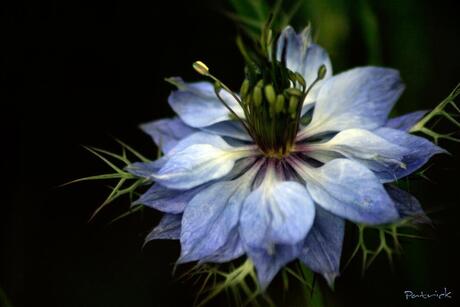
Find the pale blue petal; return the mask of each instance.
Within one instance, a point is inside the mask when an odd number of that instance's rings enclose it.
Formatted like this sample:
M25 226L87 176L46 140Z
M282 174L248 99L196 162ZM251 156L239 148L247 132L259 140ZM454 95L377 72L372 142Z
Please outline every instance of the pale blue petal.
M319 69L323 64L326 69L326 73L322 80L316 83L309 95L311 95L315 89L319 89L324 81L325 80L332 76L332 67L331 62L327 53L323 48L316 44L313 43L308 46L304 60L302 71L300 72L303 76L308 86L312 84L317 78Z
M327 142L309 145L309 150L313 150L314 154L310 156L324 163L335 155L332 153L337 153L341 156L345 157L360 163L376 173L377 176L384 182L393 181L397 178L401 177L400 174L405 173L407 169L406 160L406 155L409 154L409 150L392 143L385 139L369 131L362 129L348 129L340 132Z
M252 139L247 132L241 123L238 121L232 120L234 121L225 121L213 124L211 126L200 128L204 131L216 134L222 136L229 137L244 141L251 141Z
M339 131L352 128L373 129L381 126L386 123L388 114L394 104L401 94L404 88L398 71L392 69L373 67L360 67L341 73L326 80L323 84L318 94L312 120L309 125L299 132L298 136L298 140L304 139L316 135L328 132Z
M396 220L399 216L393 202L388 195L380 181L372 172L364 166L356 162L346 159L335 159L318 168L313 168L304 164L304 162L299 160L292 164L294 168L303 178L306 182L308 191L316 203L325 209L334 214L358 223L373 224L378 224L390 222Z
M129 165L125 168L125 170L134 175L138 177L145 178L150 178L150 176L154 173L158 171L163 167L166 162L166 159L160 159L154 161L148 162L135 162Z
M134 202L133 205L142 204L160 211L168 213L182 213L185 207L194 196L215 182L209 182L188 190L176 190L168 188L156 183L151 187ZM253 165L256 159L250 156L249 158L243 159L236 162L234 167L231 172L222 178L220 180L231 180L239 176ZM146 177L150 177L151 173L146 173Z
M239 236L238 230L232 230L227 239L226 243L220 247L215 251L204 257L200 259L200 263L209 262L218 263L222 263L230 261L240 257L245 253L242 242Z
M229 235L237 230L241 208L244 200L250 192L252 181L256 173L255 171L250 171L241 177L232 181L228 181L218 182L206 188L195 196L188 204L185 209L182 222L181 243L181 256L179 262L187 262L201 259L214 253L220 248L225 245L229 238Z
M319 46L315 44L311 44L307 49L307 51L304 65L303 70L301 73L307 82L307 86L310 86L316 80L318 76L318 70L323 64L326 69L326 73L323 79L316 82L309 92L305 99L303 103L302 111L302 115L309 111L314 105L318 97L321 88L328 78L332 77L332 66L329 57L327 53L324 49Z
M397 180L414 172L424 165L433 155L448 152L439 147L428 140L422 137L415 136L400 130L382 127L374 131L374 133L396 145L406 148L406 151L404 161L406 168L399 171L397 175Z
M245 244L249 246L270 250L274 244L293 244L304 239L312 225L314 219L315 209L311 198L304 187L300 184L292 181L269 183L266 180L262 185L251 193L244 202L240 220L240 233Z
M167 155L163 156L155 161L147 162L136 162L129 165L126 168L127 171L139 177L151 178L152 174L157 173L175 153L183 150L193 145L198 144L208 144L218 146L227 146L227 144L223 141L221 137L211 134L203 132L196 132L192 134L179 141L175 145L168 149Z
M165 214L162 218L157 226L153 228L153 229L147 236L144 242L144 245L150 241L159 239L176 240L180 238L181 226L181 222L182 214Z
M302 75L309 87L317 78L319 68L324 65L326 69L326 74L322 81L318 81L310 91L303 103L302 114L304 114L313 106L320 89L325 80L332 76L332 66L327 52L317 44L312 43L310 30L307 26L302 32L297 34L292 27L289 26L284 29L279 38L277 44L276 56L278 61L282 61L282 53L286 51L286 65L289 69Z
M208 126L222 121L226 121L230 119L230 112L217 97L214 91L214 87L212 83L207 82L185 83L179 77L174 80L178 85L178 90L172 92L169 97L168 101L171 107L187 125L197 128ZM221 90L220 95L234 112L244 118L242 109L236 100L227 92Z
M195 144L188 147L183 150L176 152L172 155L168 155L168 159L164 166L156 173L151 176L154 180L162 185L172 189L189 189L210 181L220 178L228 174L233 168L236 161L242 158L257 154L259 153L253 149L242 149L230 147L221 137L214 135L210 135L209 139L215 139L211 144Z
M300 250L300 244L295 244L293 245L274 245L271 251L264 249L252 247L247 247L246 251L255 266L259 284L264 291L279 271L284 266L298 257Z
M343 242L344 238L345 222L342 218L332 214L318 206L316 210L315 220L313 226L304 242L303 247L298 258L313 271L322 274L328 282L330 286L332 286L335 278L339 275L340 269L340 262Z
M295 72L301 72L304 63L304 59L306 54L308 45L311 44L311 32L308 27L304 29L301 33L297 34L291 26L287 26L281 33L277 41L276 58L279 62L283 61L283 52L285 56L286 67Z
M147 123L140 125L140 128L146 133L151 136L156 145L165 153L169 152L169 150L175 146L180 140L195 132L197 130L186 125L177 117L170 119L163 119L157 120Z
M324 164L333 160L334 159L342 158L346 158L346 157L339 153L335 151L319 150L313 150L310 152L308 152L308 157L316 160L319 161Z
M411 217L414 222L423 223L430 223L431 221L425 213L418 200L414 196L407 192L392 185L387 184L389 185L385 185L386 190L390 196L393 200L401 218Z
M207 144L212 145L216 147L223 148L229 148L228 144L219 136L205 132L200 131L192 134L179 141L175 146L170 149L168 153L165 157L171 157L176 153L182 151L187 148L193 145L200 144Z
M325 78L332 76L332 66L327 52L322 48L316 44L312 43L310 27L305 28L302 32L297 33L290 25L283 30L278 39L276 54L277 61L282 61L283 51L286 55L286 66L292 71L300 73L304 78L307 84L307 86L310 85L316 80L320 66L324 65L326 68L326 73Z
M385 125L385 127L401 130L405 131L409 131L427 112L426 110L421 110L423 111L417 111L409 113L404 115L389 119Z
M195 188L189 190L181 191L169 189L159 184L155 184L151 187L143 194L132 204L141 204L146 206L163 212L176 214L183 212L185 207L194 196L201 191L207 186L205 185L199 186Z
M158 172L151 175L154 180L162 185L172 189L189 189L212 180L220 178L224 176L230 172L239 156L231 155L226 151L207 144L193 145L169 158L166 163Z

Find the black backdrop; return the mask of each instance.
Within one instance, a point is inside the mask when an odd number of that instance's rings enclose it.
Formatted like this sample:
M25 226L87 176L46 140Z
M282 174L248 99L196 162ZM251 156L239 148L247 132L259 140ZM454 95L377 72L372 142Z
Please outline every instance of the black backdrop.
M195 59L202 59L233 88L238 88L242 75L242 61L234 44L235 26L219 12L221 2L207 1L181 3L170 1L144 3L113 1L32 2L26 3L4 3L1 20L5 33L2 49L7 51L3 58L2 80L3 106L3 120L2 138L7 143L1 147L5 157L2 162L6 188L1 219L0 285L6 292L15 306L189 306L195 290L190 283L174 282L171 277L172 266L179 252L178 242L156 242L141 250L143 237L159 218L158 214L150 210L107 226L107 222L128 207L126 201L104 211L93 223L86 223L90 214L105 197L108 190L103 183L85 183L59 188L60 184L75 178L107 172L108 168L80 146L92 145L111 150L119 150L111 136L120 138L150 157L155 157L155 148L137 128L138 123L173 114L165 102L171 87L163 81L163 77L180 75L189 80L199 79L190 66ZM424 243L409 243L407 251L397 263L393 274L382 257L362 280L357 265L350 267L337 282L336 298L347 306L406 306L402 293L406 289L432 290L446 287L455 292L450 304L458 303L459 243L458 217L460 212L458 198L459 148L451 143L445 145L455 156L438 158L430 176L437 184L421 183L424 201L433 207L443 207L442 211L432 215L438 223L434 232L435 239ZM453 2L438 1L427 6L433 45L441 35L444 45L434 52L433 61L440 64L437 71L446 73L432 76L433 84L420 96L435 102L448 93L458 79L458 23ZM364 64L357 49L356 55L351 57L354 65ZM345 249L349 256L351 245ZM353 228L348 235L352 240Z

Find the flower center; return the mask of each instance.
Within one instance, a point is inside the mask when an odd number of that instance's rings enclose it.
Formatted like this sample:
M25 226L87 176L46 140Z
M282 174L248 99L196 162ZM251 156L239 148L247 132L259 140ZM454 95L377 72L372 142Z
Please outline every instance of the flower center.
M241 86L239 97L217 78L210 74L207 66L199 60L192 65L197 72L212 79L216 95L235 118L240 121L259 148L267 157L281 159L289 154L293 146L300 123L303 103L307 95L317 82L324 78L327 68L323 65L318 69L317 77L311 84L307 84L302 75L287 68L286 61L286 42L281 53L281 61L276 60L273 56L276 52L272 39L271 29L265 28L261 38L261 48L256 56L251 57L247 55L246 51L242 52L246 61L245 73L246 77ZM221 90L225 90L233 96L241 107L244 113L244 118L240 118L219 95Z
M235 118L241 122L256 144L267 157L281 159L289 154L293 145L300 123L303 102L310 91L319 80L323 79L327 71L323 64L319 69L315 81L308 85L300 74L292 72L282 62L267 62L265 67L246 66L246 78L242 84L239 98L219 80L209 73L209 68L203 63L198 61L194 63L194 69L201 74L209 77L215 81L214 86L217 97L225 105ZM230 93L238 102L243 110L245 118L240 118L218 94L222 89Z
M246 78L241 86L240 95L246 123L250 134L256 143L266 156L280 159L289 154L295 139L299 126L302 108L302 104L309 90L302 76L289 70L281 62L270 62L262 69L258 67L254 68L248 67L246 70Z

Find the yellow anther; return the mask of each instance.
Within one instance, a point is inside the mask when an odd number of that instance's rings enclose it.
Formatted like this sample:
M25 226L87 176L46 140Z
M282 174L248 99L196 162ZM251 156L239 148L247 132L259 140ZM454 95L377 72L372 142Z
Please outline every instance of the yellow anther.
M204 63L200 61L197 61L193 63L193 67L199 74L204 75L208 75L209 73L209 69Z

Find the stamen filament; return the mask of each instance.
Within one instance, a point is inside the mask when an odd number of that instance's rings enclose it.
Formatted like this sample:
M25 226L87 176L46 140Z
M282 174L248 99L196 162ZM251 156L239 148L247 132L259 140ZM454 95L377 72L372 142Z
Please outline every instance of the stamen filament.
M220 89L215 86L214 89L216 95L221 102L235 117L236 118L241 122L245 129L251 137L253 137L250 130L245 121L238 116L231 107L227 105L227 104L224 100L220 95L219 93ZM221 85L220 83L219 85Z

